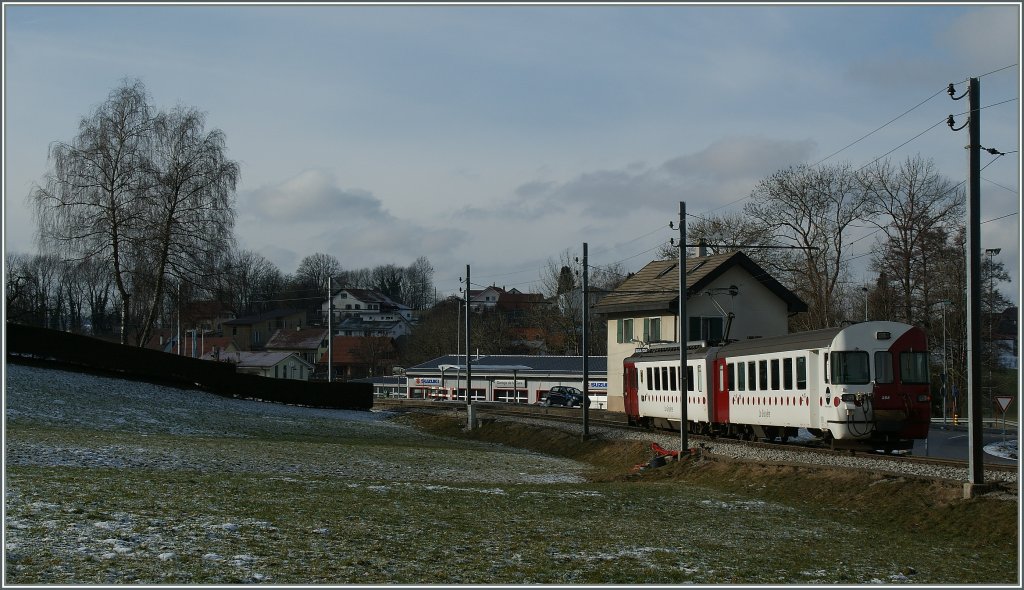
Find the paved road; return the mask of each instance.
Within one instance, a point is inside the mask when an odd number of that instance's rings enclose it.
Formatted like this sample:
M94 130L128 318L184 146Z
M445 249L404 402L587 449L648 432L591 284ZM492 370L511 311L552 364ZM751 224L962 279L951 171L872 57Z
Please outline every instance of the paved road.
M964 424L954 426L950 423L945 426L941 424L933 424L927 441L916 441L913 454L919 456L926 456L961 459L966 461L969 457L968 430ZM1008 425L1005 434L1001 426L996 428L986 427L983 432L984 445L1006 441L1014 441L1018 435L1015 425ZM981 460L985 464L1007 464L1014 465L1019 462L1015 459L992 455L986 452Z

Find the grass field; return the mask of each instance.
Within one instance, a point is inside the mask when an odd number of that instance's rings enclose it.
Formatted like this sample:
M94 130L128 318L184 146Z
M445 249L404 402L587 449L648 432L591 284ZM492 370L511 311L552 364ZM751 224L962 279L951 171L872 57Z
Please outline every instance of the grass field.
M963 501L955 486L881 476L701 460L633 474L631 468L651 455L640 442L580 440L568 433L499 422L466 434L458 421L441 416L404 416L319 410L223 399L197 392L8 364L6 377L5 582L9 584L224 584L247 583L290 584L726 584L1016 584L1018 580L1017 500L1003 496Z

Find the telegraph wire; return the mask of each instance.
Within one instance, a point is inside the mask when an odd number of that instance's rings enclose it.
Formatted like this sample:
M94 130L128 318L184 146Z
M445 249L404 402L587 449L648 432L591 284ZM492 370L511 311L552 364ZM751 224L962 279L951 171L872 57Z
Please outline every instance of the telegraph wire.
M908 110L875 129L858 139L837 151L816 162L812 167L817 166L836 155L842 152L898 120L936 97L946 91L946 88L942 88L937 92Z

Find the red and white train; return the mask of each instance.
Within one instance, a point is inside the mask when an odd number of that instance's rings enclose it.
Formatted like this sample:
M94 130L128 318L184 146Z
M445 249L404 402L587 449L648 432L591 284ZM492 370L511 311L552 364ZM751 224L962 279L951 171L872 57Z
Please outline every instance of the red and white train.
M796 437L801 427L835 447L890 451L912 448L914 440L927 438L930 418L929 357L925 333L917 327L895 322L875 321L773 337L730 342L720 346L693 345L687 350L686 410L689 433L737 437L752 440ZM679 359L679 345L669 345L634 354L624 360L625 410L632 423L678 430L681 419Z

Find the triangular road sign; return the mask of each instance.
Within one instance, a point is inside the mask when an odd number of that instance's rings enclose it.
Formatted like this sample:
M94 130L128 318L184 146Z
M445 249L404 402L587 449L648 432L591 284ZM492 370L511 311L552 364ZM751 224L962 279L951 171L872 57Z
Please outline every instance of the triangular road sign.
M995 400L1003 413L1005 413L1010 404L1013 400L1013 396L995 396Z

